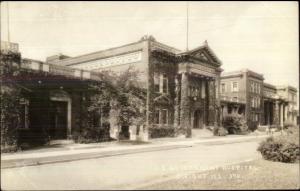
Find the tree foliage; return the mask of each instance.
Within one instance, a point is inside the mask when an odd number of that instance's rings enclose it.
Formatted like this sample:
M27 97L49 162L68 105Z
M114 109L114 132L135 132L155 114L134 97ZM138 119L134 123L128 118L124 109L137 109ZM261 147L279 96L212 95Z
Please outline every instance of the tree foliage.
M0 70L1 90L0 94L1 114L1 150L5 149L9 146L17 146L17 130L20 125L20 109L19 105L20 97L20 88L14 83L13 78L19 74L19 69L21 56L18 53L8 52L7 53L1 52L0 59Z
M96 92L91 98L93 100L90 105L88 109L90 110L94 110L98 108L104 109L109 112L110 122L118 126L127 125L133 125L131 124L139 125L143 123L145 115L146 95L146 90L140 86L138 77L139 71L134 69L133 67L129 67L125 72L119 73L108 71L102 73L103 80L101 84L91 84L91 89Z

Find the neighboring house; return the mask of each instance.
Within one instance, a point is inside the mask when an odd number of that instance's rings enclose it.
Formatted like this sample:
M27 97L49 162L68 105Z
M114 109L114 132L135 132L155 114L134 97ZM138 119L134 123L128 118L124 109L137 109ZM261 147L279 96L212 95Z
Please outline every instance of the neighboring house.
M297 106L297 89L294 87L287 85L283 86L276 86L276 90L277 92L278 98L282 100L281 104L282 105L278 106L279 118L279 124L282 126L284 122L288 122L290 123L297 124L298 109Z
M244 116L247 121L248 126L254 130L259 125L271 125L275 124L283 126L284 122L290 122L296 124L297 116L297 110L296 108L297 102L296 98L297 94L297 89L290 86L283 86L277 87L268 83L264 83L264 79L263 75L247 69L245 69L238 71L221 73L221 83L220 92L222 113L222 117L229 114L236 113Z
M258 125L262 114L262 97L263 93L262 88L264 79L262 75L247 69L244 69L240 71L228 72L222 73L221 78L221 104L223 117L228 114L235 113L239 114L244 116L249 126L254 127Z

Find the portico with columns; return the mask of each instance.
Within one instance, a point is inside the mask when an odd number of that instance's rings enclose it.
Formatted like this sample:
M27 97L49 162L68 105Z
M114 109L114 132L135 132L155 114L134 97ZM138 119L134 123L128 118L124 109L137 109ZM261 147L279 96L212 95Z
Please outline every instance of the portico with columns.
M220 62L206 44L205 46L178 55L179 60L178 65L178 73L176 79L176 89L175 116L174 125L187 130L186 137L192 137L192 128L203 128L216 125L220 123L220 101L219 99L220 75L222 71Z
M286 86L275 86L270 84L264 83L264 88L263 92L264 102L263 107L264 111L263 113L264 117L262 118L263 120L260 124L267 125L277 125L283 127L285 123L293 124L296 125L296 118L298 113L296 107L297 103L296 98L297 93L297 89L293 87L288 85Z

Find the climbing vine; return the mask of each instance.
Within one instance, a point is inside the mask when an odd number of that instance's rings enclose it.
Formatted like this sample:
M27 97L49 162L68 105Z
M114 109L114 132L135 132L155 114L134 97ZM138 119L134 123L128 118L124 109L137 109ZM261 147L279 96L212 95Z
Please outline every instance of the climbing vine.
M20 89L14 82L13 78L19 75L19 72L21 57L19 53L7 52L1 52L0 59L0 69L1 91L0 97L1 103L1 151L9 150L12 149L16 149L17 145L17 139L18 137L17 130L20 126Z
M105 71L100 74L102 78L101 82L89 82L89 92L85 99L83 108L84 108L82 124L80 135L75 138L76 139L84 137L82 142L95 142L109 139L109 127L116 126L120 128L123 125L129 126L132 125L142 125L145 121L146 90L140 87L138 78L139 72L132 67L125 71L119 74L111 71Z

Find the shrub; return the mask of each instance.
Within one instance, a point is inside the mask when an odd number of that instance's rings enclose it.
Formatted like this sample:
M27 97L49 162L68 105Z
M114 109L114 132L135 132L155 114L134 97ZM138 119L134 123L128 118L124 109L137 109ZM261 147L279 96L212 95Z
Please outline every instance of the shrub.
M172 126L151 126L153 127L149 128L149 134L151 138L169 137L175 137L175 128ZM181 130L182 132L182 129Z
M111 140L108 126L104 126L102 127L88 127L84 128L81 132L74 132L72 136L73 136L74 141L77 143L93 143L107 141Z
M272 125L271 124L270 129L275 129L276 133L277 132L281 130L281 127L278 125Z
M293 122L289 121L285 121L283 125L284 130L285 129L292 128L296 127L296 126Z
M261 132L265 132L267 128L267 126L258 126L257 130Z
M185 128L180 127L176 127L178 128L175 128L175 136L184 135L186 135L187 132Z
M243 116L236 114L232 114L224 116L223 125L223 127L227 130L229 134L244 134L248 132L248 127L246 121Z
M264 159L274 161L290 163L291 162L295 162L300 160L299 138L299 129L295 128L291 128L286 135L281 135L277 137L270 137L265 140L265 141L261 142L258 148L257 149L262 155Z
M216 136L226 136L228 133L227 129L226 129L223 127L215 127L213 130L213 134Z
M258 126L258 123L250 120L248 120L248 128L250 131L254 131L257 130Z

